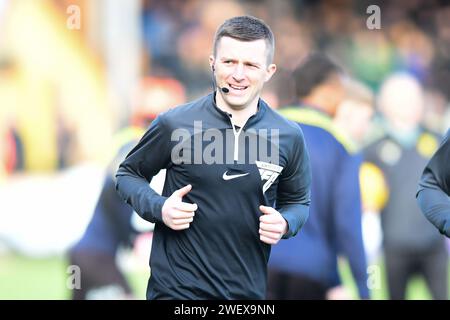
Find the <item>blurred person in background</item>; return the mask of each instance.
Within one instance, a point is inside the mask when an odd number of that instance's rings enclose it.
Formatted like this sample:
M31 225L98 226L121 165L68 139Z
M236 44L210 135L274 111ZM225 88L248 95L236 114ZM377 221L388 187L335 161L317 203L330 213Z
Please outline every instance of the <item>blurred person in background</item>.
M421 171L437 147L439 136L420 125L423 117L424 101L423 88L416 78L406 73L396 73L387 78L382 84L378 99L378 106L383 118L379 129L381 133L380 137L366 147L364 151L366 161L377 167L383 172L389 191L389 197L384 207L381 211L381 222L383 237L383 247L389 290L389 298L394 299L405 299L407 285L413 276L418 274L424 277L434 299L447 299L447 272L448 258L444 238L429 224L421 213L414 199Z
M262 98L269 103L272 108L277 109L284 106L288 105L292 105L295 100L295 89L292 76L292 72L285 70L281 70L277 68L277 72L271 80L264 88L262 92Z
M346 65L351 69L354 76L368 84L373 90L377 90L383 78L394 68L395 60L395 49L384 32L373 32L373 30L368 30L362 25L358 30L353 33L351 39L350 43L345 50L344 57L346 60Z
M345 97L338 107L333 122L335 126L348 135L355 148L360 152L364 146L369 130L374 113L375 99L373 92L368 86L361 82L350 78L348 78L344 81ZM370 262L375 262L379 256L381 249L381 241L382 233L378 214L382 206L384 206L388 192L383 173L372 165L368 163L362 163L359 176L360 180L362 206L363 208L362 225L363 231L362 231L367 259Z
M24 152L21 138L17 129L17 110L15 109L16 95L20 93L17 89L17 69L12 58L0 53L0 105L2 105L2 109L0 112L0 139L4 142L0 144L0 180L5 177L17 171L23 170L24 166Z
M436 152L429 161L422 174L417 195L416 195L418 204L426 218L438 229L440 233L450 238L450 151L450 130L448 130L445 138Z
M260 97L264 85L276 71L276 65L272 63L275 48L273 34L266 22L251 16L238 16L227 20L218 28L214 38L213 51L209 61L215 85L215 92L158 116L140 142L128 155L117 171L117 190L125 201L133 206L141 217L155 223L150 262L151 274L147 289L147 299L264 299L266 290L267 263L272 245L278 243L281 239L295 236L309 215L309 190L310 178L309 159L300 128L271 109ZM168 168L162 197L147 184L161 168ZM257 137L259 150L252 149L256 145L246 142L248 134ZM214 146L201 142L214 139ZM271 158L262 150L270 148ZM275 130L276 141L271 138Z
M339 112L338 122L340 123L342 114L348 115L345 109L354 107L349 104L350 99L344 105L345 90L342 70L325 55L316 53L307 57L293 72L299 106L279 109L281 114L298 123L304 133L308 151L310 155L312 171L311 200L311 216L298 237L280 243L273 247L269 264L268 299L341 299L350 298L350 294L341 285L338 269L338 256L342 254L348 259L361 298L366 299L370 297L366 283L366 260L361 229L361 206L359 182L358 176L361 157L355 153L354 145L346 132L342 132L333 122L333 117ZM355 139L360 129L355 127Z
M103 186L93 215L81 239L71 248L69 253L71 265L77 265L81 271L81 289L73 289L72 298L76 300L85 299L128 299L133 298L132 291L117 261L118 250L122 248L132 248L136 237L142 229L140 225L133 224L135 217L132 208L121 200L115 189L115 180L114 176L119 164L143 134L152 121L160 113L166 111L169 107L185 102L184 87L176 80L169 78L163 78L147 77L142 80L139 87L133 96L130 126L123 129L116 134L114 147L116 155L107 170ZM157 175L152 182L152 186L161 193L164 175ZM142 230L152 230L148 226Z
M12 174L17 166L18 161L18 157L17 146L13 130L9 128L4 127L0 126L0 136L2 143L0 147L0 182L9 175Z
M397 68L400 68L415 76L418 80L423 81L427 78L430 71L430 66L434 56L435 50L431 38L415 24L411 21L407 19L401 19L391 25L387 31L390 39L396 49L396 62Z
M361 82L350 78L346 78L343 84L345 93L342 101L338 106L333 121L334 124L340 131L345 132L355 145L354 147L358 149L362 148L364 142L374 114L374 95L371 89Z

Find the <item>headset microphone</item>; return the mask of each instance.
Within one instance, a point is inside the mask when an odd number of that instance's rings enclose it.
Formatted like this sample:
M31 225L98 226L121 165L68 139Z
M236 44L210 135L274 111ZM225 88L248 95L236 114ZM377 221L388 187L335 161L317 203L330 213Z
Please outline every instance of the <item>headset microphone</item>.
M216 85L215 76L214 77L215 70L214 66L212 66L213 78L213 85L219 89L224 93L225 93L225 94L229 92L229 89L225 87L220 87Z

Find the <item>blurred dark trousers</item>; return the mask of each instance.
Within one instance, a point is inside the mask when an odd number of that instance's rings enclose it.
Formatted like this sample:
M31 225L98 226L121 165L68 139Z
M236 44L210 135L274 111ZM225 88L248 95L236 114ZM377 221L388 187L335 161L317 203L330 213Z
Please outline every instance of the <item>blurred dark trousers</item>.
M422 275L434 300L448 300L448 254L444 242L441 243L426 251L413 251L403 250L385 247L384 252L386 269L390 299L397 300L401 300L405 299L407 285L413 276L418 275Z
M269 269L268 274L268 280L267 299L274 300L326 300L326 287L314 280L299 274L293 274L280 271L273 269Z
M87 250L74 250L70 252L70 264L78 266L81 271L81 289L72 289L72 299L75 300L98 299L115 299L131 293L131 290L121 271L118 268L116 264L115 257L106 253L94 252Z

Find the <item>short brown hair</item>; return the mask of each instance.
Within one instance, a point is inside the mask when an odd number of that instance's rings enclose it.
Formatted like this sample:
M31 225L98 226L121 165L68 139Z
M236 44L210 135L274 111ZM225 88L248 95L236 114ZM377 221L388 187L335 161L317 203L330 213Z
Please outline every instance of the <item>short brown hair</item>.
M346 95L346 99L355 101L369 105L373 108L375 101L374 95L372 91L368 86L361 82L350 78L346 78L344 82L344 87Z
M217 53L217 48L219 40L223 37L230 37L237 40L244 41L252 41L262 39L266 40L267 48L267 61L269 65L272 62L274 54L275 43L273 33L268 25L262 20L255 17L246 15L247 16L240 16L231 18L225 21L217 30L214 38L213 47L214 58Z

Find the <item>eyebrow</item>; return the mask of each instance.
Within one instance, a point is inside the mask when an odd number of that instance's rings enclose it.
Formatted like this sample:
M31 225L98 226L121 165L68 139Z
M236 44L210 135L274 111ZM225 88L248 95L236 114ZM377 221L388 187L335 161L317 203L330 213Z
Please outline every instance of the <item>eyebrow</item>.
M244 64L249 64L257 66L262 66L262 64L258 62L250 61L243 61ZM234 58L221 57L223 58L219 59L223 62L226 61L231 61L235 62L238 60Z

